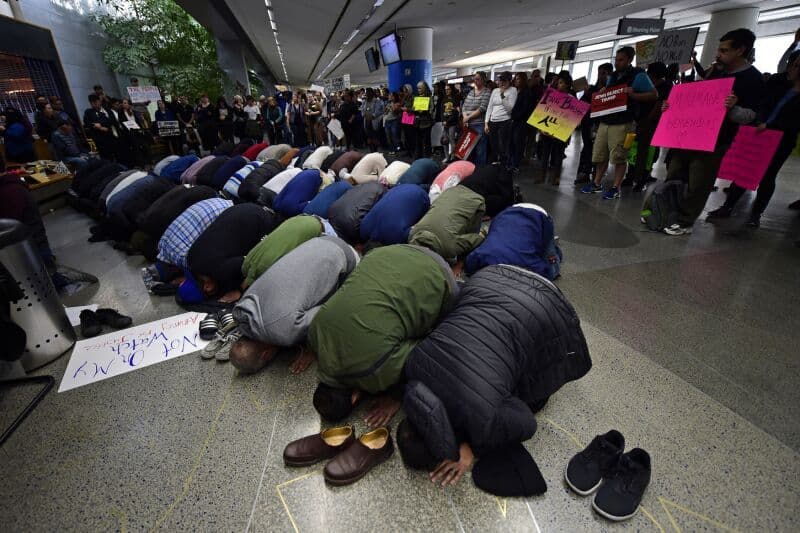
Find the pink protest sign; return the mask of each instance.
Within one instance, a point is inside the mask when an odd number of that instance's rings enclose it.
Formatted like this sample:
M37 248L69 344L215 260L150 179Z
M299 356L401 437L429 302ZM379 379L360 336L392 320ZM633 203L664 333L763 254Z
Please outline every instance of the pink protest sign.
M657 126L652 142L653 146L676 148L713 152L715 148L718 136L727 111L723 100L732 93L734 78L723 78L715 80L689 83L674 86L668 99L669 107L663 114Z
M784 132L769 129L761 130L751 126L740 126L737 134L722 161L718 174L718 178L730 180L742 187L749 190L756 190L764 176L771 161L776 152Z
M404 125L414 125L414 118L415 118L414 114L406 112L403 112L401 119L401 123Z
M583 102L569 94L548 88L527 122L538 129L562 141L566 141L581 122L584 116L591 107L589 103Z

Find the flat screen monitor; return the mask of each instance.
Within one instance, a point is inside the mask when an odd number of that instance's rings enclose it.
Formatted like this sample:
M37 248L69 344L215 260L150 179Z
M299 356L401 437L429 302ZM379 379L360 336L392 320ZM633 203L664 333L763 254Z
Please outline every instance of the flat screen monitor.
M393 32L379 39L380 52L383 60L383 64L387 66L394 63L401 61L401 58L398 39L396 33Z
M373 72L379 69L379 60L378 53L376 49L371 47L365 51L365 55L368 66L369 72Z

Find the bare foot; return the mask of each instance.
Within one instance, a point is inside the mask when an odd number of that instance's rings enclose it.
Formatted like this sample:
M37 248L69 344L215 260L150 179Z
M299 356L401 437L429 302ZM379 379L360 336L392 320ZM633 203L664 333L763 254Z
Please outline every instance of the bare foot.
M221 303L232 303L237 301L241 298L242 294L239 290L234 290L227 293L220 297L218 301Z
M385 393L377 398L370 411L364 419L367 424L371 427L381 427L386 425L398 411L401 405L400 401L395 400Z
M293 374L298 374L307 370L316 359L315 355L311 350L304 346L300 346L297 355L290 365L289 368Z

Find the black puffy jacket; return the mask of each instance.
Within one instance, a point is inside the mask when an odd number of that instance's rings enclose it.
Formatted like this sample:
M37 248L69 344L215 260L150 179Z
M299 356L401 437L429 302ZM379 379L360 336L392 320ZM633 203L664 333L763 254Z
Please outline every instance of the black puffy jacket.
M586 342L574 309L556 286L544 278L521 268L505 265L496 265L482 269L468 281L455 308L428 337L415 347L406 364L407 389L404 399L404 408L410 420L424 436L429 450L440 459L458 460L458 442L466 440L479 454L508 444L528 440L537 428L532 408L540 404L567 382L580 378L591 369L591 361Z
M267 160L259 167L253 170L242 182L239 188L238 192L240 200L247 202L257 202L263 185L273 178L284 169L283 165L277 160Z
M369 211L382 196L386 189L378 181L371 181L353 187L332 204L328 212L329 221L339 237L351 244L360 243L360 230L361 222Z

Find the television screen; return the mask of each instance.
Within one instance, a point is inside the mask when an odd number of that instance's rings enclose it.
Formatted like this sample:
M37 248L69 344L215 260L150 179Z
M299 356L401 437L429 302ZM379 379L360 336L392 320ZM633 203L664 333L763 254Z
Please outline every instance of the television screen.
M365 52L365 56L367 61L369 72L373 72L379 69L379 62L378 53L376 49L370 46Z
M398 41L396 33L393 32L379 39L380 50L384 66L385 65L389 65L401 61L401 58Z
M575 60L577 50L579 43L578 41L561 41L557 43L555 59L558 60Z

